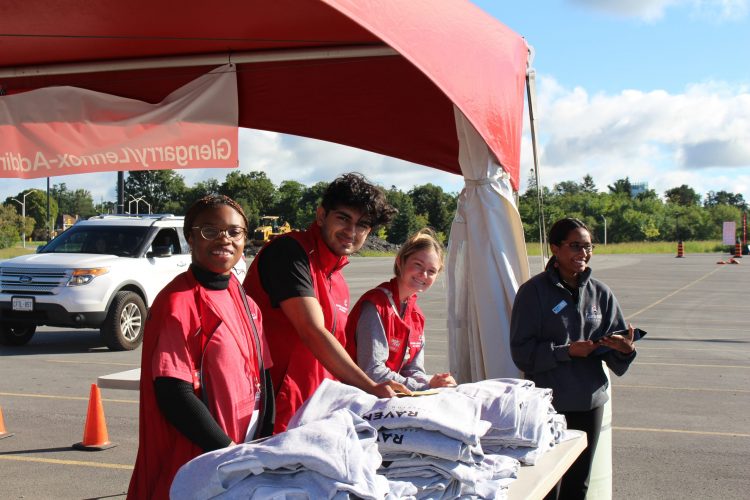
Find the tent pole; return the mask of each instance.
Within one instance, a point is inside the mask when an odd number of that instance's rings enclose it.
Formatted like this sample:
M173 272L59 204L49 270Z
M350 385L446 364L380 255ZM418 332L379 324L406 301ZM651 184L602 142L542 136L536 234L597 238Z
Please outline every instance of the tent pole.
M117 208L116 213L121 214L125 214L124 205L124 171L117 171Z
M0 68L0 78L11 78L104 72L203 66L217 66L230 62L230 53L216 53L199 55L166 57L161 57L81 63L72 63ZM396 50L384 45L361 46L338 48L318 48L312 49L255 51L231 53L231 63L242 64L293 61L356 58L387 57L400 55Z
M535 103L536 96L535 83L535 72L532 68L528 68L526 76L526 81L528 101L530 126L534 166L535 179L537 190L537 197L539 220L540 243L543 269L548 259L546 240L546 230L543 209L543 193L542 186L540 181L538 153L536 136Z

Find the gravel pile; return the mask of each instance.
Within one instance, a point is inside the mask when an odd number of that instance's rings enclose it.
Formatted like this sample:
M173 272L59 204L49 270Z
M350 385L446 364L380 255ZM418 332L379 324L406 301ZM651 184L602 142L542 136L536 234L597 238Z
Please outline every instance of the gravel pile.
M362 250L374 251L383 252L389 252L394 254L398 252L399 245L394 244L390 243L371 234L369 235L362 248Z

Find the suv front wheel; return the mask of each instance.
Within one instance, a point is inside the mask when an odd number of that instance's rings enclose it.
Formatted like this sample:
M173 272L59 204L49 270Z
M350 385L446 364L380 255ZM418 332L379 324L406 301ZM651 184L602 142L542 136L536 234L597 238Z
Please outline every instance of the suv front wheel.
M143 330L146 317L146 307L141 297L136 293L128 291L120 291L115 296L109 308L105 320L100 329L101 336L107 346L112 350L118 351L135 349L141 344L143 336Z
M0 325L0 344L8 346L19 346L27 344L31 339L35 333L36 327L35 325Z

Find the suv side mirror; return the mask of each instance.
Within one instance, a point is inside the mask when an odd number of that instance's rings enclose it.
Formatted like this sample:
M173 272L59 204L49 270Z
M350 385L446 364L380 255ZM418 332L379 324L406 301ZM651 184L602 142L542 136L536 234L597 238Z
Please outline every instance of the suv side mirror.
M171 244L166 246L153 246L151 251L148 252L146 256L149 258L156 257L156 258L171 257L172 255Z

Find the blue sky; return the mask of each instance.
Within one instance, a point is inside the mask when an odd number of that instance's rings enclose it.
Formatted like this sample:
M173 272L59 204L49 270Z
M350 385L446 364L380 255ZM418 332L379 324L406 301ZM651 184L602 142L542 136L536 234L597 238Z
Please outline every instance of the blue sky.
M475 4L527 39L536 52L533 64L537 74L538 119L542 184L550 187L563 180L579 181L588 173L602 192L617 179L627 177L634 182L646 182L659 193L685 183L701 194L722 190L739 193L750 201L750 4L750 0L548 0L544 1L472 0ZM463 184L462 178L424 167L410 168L403 161L329 143L273 133L243 130L240 139L241 171L264 170L275 183L291 178L307 184L330 179L343 172L357 170L385 186L395 185L403 190L432 181L450 192L459 192ZM115 199L115 173L54 177L51 183L65 182L70 189L87 188L97 201ZM3 198L29 188L46 188L46 180L4 180L0 193ZM521 159L521 190L525 187L532 163L530 139L526 122ZM222 181L230 170L180 170L189 185L210 176Z

